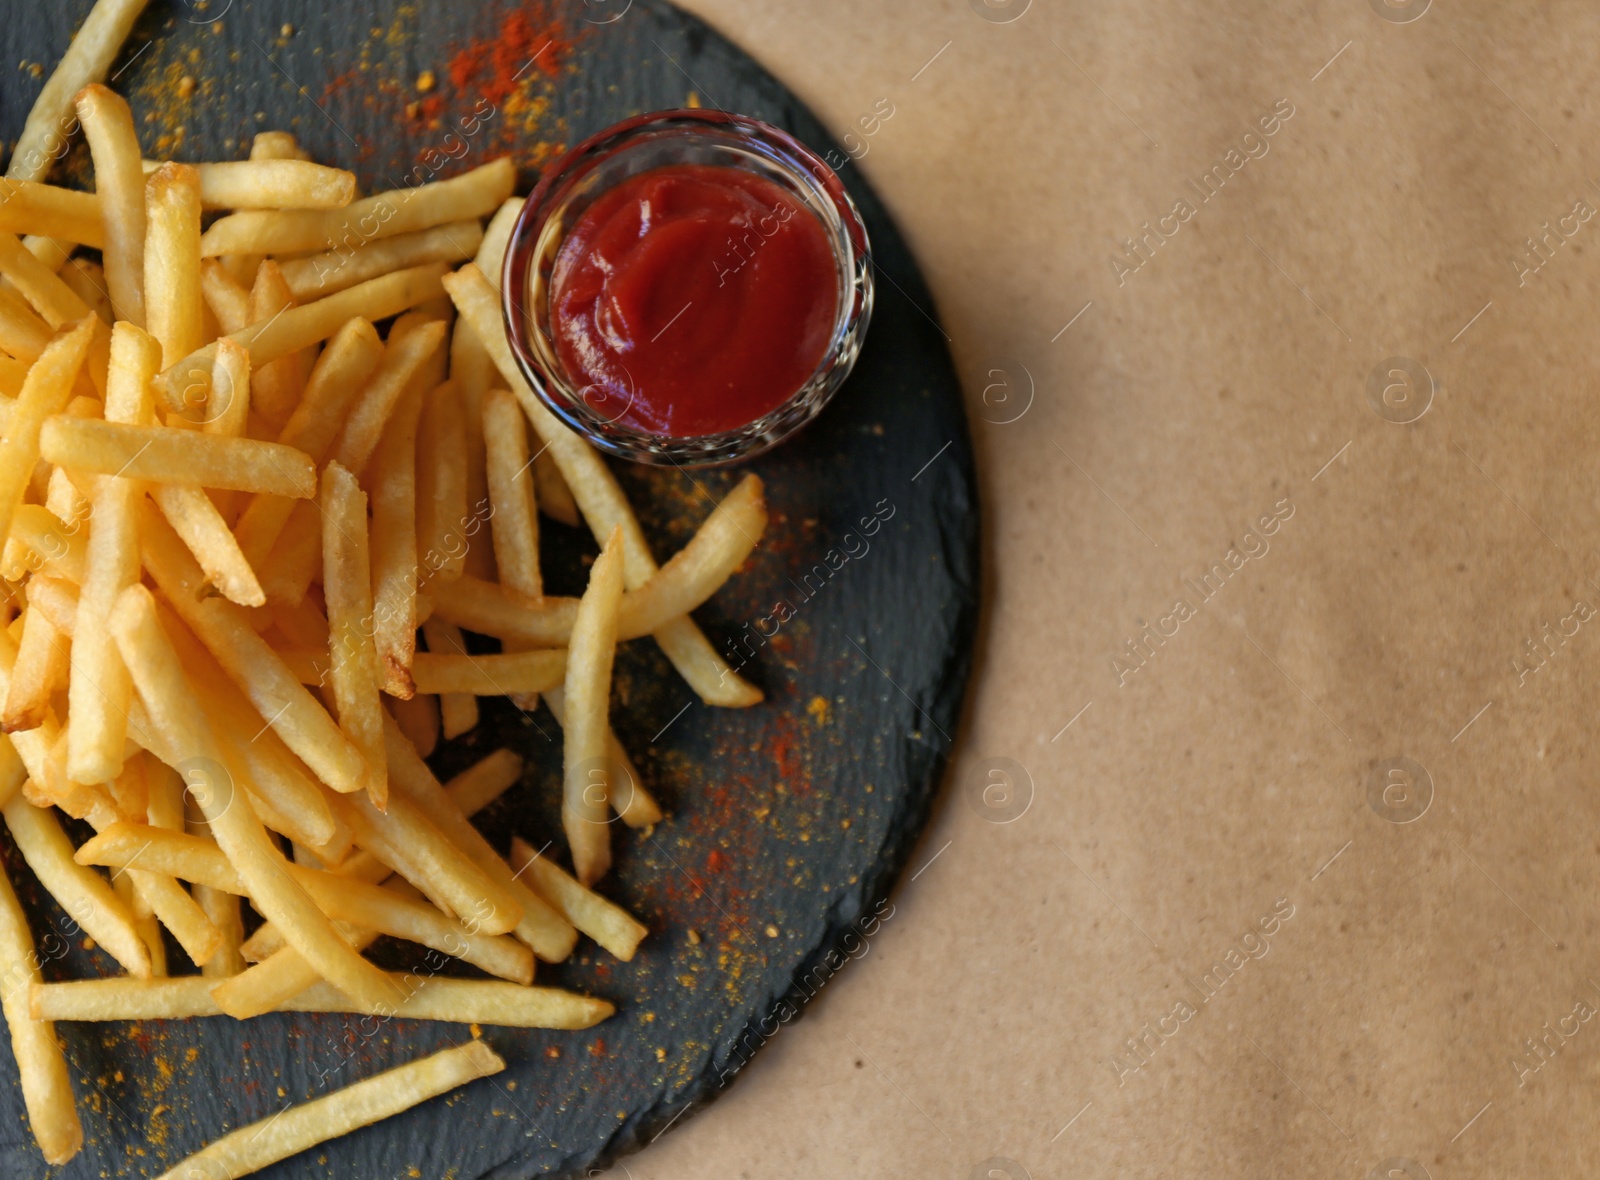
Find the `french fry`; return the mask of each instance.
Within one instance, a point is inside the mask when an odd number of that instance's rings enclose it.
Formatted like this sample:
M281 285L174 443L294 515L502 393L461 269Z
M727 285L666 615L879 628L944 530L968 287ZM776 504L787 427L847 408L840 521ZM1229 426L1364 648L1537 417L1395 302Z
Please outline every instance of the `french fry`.
M142 426L73 418L59 414L47 421L38 436L39 453L48 461L73 469L159 483L181 482L206 487L305 498L316 495L316 467L305 453L280 444L245 438L234 438L160 426Z
M625 585L636 590L652 577L657 568L639 525L618 484L596 452L555 418L528 386L512 358L504 333L498 295L475 266L469 265L441 280L464 321L469 321L556 462L591 530L600 538L621 527ZM760 702L762 694L732 671L689 617L682 615L652 632L664 653L706 703L729 707L748 707Z
M263 719L320 780L337 791L359 791L364 785L365 763L319 703L312 698L246 620L239 606L215 598L201 599L202 574L169 526L153 510L141 513L142 560L164 595L234 683L240 687Z
M439 829L408 796L391 793L387 812L378 810L364 795L338 796L332 800L353 832L357 844L372 853L423 892L438 908L476 931L489 934L504 934L517 929L524 915L523 892L490 875Z
M315 1145L392 1116L439 1095L504 1069L505 1062L481 1041L470 1041L380 1074L299 1106L289 1107L261 1123L243 1127L220 1138L161 1176L158 1180L187 1180L194 1177L236 1177L251 1173Z
M453 331L450 364L450 379L457 389L467 450L466 461L466 491L468 510L462 513L463 529L469 510L475 514L480 504L486 512L489 505L487 488L481 407L483 395L488 391L495 368L487 350L466 318L458 315ZM492 545L488 536L465 547L462 570L490 582L495 579ZM470 541L470 536L458 535L458 542Z
M449 780L443 787L450 801L463 816L472 816L497 798L520 780L524 764L520 756L510 749L501 749L493 752Z
M404 996L388 977L353 951L290 873L287 862L268 837L250 803L223 768L221 752L185 678L176 654L159 626L151 593L139 585L126 589L113 613L111 627L142 703L171 746L196 752L187 760L189 788L204 811L213 835L247 887L253 904L282 930L295 949L325 977L353 998L367 1004L397 1003Z
M244 252L285 254L345 248L357 252L373 241L488 214L510 195L516 170L507 156L453 178L408 189L393 190L353 202L342 209L323 211L244 212L221 218L212 224L200 242L204 256Z
M316 362L301 401L279 435L279 443L303 451L318 465L325 460L349 407L383 357L383 344L369 321L355 316L339 329ZM253 567L262 568L291 514L294 501L282 497L258 496L247 505L235 529L240 546Z
M306 374L302 364L302 350L286 354L262 366L253 379L252 394L258 413L275 432L280 431L301 401L304 393ZM250 295L250 314L252 323L264 322L297 306L278 264L269 258L260 264Z
M63 282L110 328L117 319L110 295L103 267L91 259L74 257L68 260L57 273Z
M611 1003L554 988L528 987L505 982L395 975L396 982L410 994L392 1013L396 1017L513 1027L575 1030L591 1027L614 1013ZM25 995L25 1011L37 1020L70 1021L161 1020L224 1015L210 993L215 981L198 976L148 981L119 978L33 984ZM327 983L318 983L276 1007L278 1011L358 1013L364 1011Z
M418 573L416 539L416 459L418 424L423 390L414 387L403 394L386 427L367 474L372 506L372 635L384 692L398 698L410 698L416 690L410 672L416 649ZM328 565L324 559L325 590Z
M10 535L13 519L40 455L41 430L45 419L63 410L71 396L73 383L85 358L94 328L87 317L71 329L53 338L30 370L18 399L12 407L0 445L0 539Z
M562 961L571 954L577 936L574 930L551 906L521 882L455 804L393 722L386 724L385 732L395 800L413 804L445 837L501 888L509 892L523 911L514 929L517 937L528 944L540 957L550 962Z
M529 983L533 975L531 952L513 939L476 934L428 904L360 880L291 863L288 867L290 874L329 918L436 949L514 982ZM210 840L135 824L112 824L76 852L78 863L123 869L138 866L236 895L247 892L243 882L220 848Z
M5 421L9 414L10 404L20 394L29 365L12 357L0 354L0 392L7 400L4 409L4 413L0 413L0 430L4 429Z
M442 344L447 332L446 324L434 321L415 325L410 331L392 328L383 360L349 413L333 448L333 459L360 477L364 473L390 416L412 380Z
M0 231L22 234L35 233L95 248L104 247L104 231L99 199L96 195L50 185L8 178L0 181Z
M463 413L459 398L459 387L453 380L440 383L426 398L417 434L416 481L417 544L423 580L450 580L460 576L464 569L467 546L462 534L468 518L467 481L467 451Z
M606 823L609 794L605 736L608 726L610 683L617 633L617 615L622 593L622 534L620 526L613 531L591 569L589 583L578 609L569 646L564 689L566 716L563 751L563 791L562 818L578 879L587 886L602 877L610 865L609 832Z
M573 527L580 527L583 523L573 496L553 456L542 449L536 456L534 463L536 498L541 512L560 523Z
M279 358L328 339L354 316L373 321L393 316L437 295L447 264L433 263L396 271L289 310L229 335L250 350L252 367L257 369ZM215 344L200 348L166 370L158 382L167 405L176 410L203 403L210 376L211 360Z
M244 783L265 823L300 843L314 847L329 860L341 860L351 843L350 832L333 814L320 790L277 735L264 727L254 708L192 631L170 609L160 609L162 627L177 652L187 674L201 692L216 735L223 748L225 765L236 780Z
M9 1031L13 1056L18 1065L23 1099L34 1138L48 1164L63 1165L81 1149L83 1135L70 1084L66 1060L50 1020L31 1015L32 986L42 982L39 959L24 913L4 869L0 867L0 963L0 1003Z
M106 87L95 82L79 91L74 102L93 159L96 188L105 225L103 253L106 282L116 317L142 328L145 322L144 283L146 220L145 180L140 167L138 142L128 102Z
M619 608L618 633L620 640L651 634L707 601L746 560L764 532L767 516L761 479L748 474L713 511L687 545L638 589L625 593ZM518 603L497 586L465 576L453 583L432 587L436 610L441 617L475 632L521 643L551 646L567 642L576 613L575 599L547 597L534 604Z
M203 570L207 581L231 601L247 606L264 606L266 597L252 568L244 557L224 518L210 497L200 487L172 484L160 484L149 487L150 495L169 523L181 538Z
M193 900L217 932L218 940L209 957L201 964L202 975L208 978L223 978L243 972L245 964L239 950L243 937L242 915L238 896L197 884L193 889ZM186 794L181 777L172 768L147 753L138 757L145 770L148 790L147 816L152 827L182 834L191 824L198 830L205 830L205 820L197 802ZM81 859L82 848L74 859Z
M29 366L40 357L51 338L51 329L13 288L0 286L0 348L24 364Z
M301 301L321 297L402 268L433 262L455 262L470 258L483 241L483 229L476 220L462 220L368 243L358 249L341 247L283 263L283 275L294 298Z
M236 438L244 435L252 406L253 383L248 351L231 340L224 338L218 341L203 428L206 433Z
M515 224L521 212L524 202L521 197L509 197L495 212L489 223L474 262L482 273L498 284L503 268L503 262Z
M3 573L13 580L18 580L30 569L43 570L77 583L83 580L87 550L87 542L81 531L74 531L62 519L45 507L33 504L19 506L6 547L16 546L15 564L8 555Z
M643 828L660 821L663 814L659 805L644 785L641 777L618 738L608 725L606 735L607 776L606 780L608 803L626 825L632 828ZM542 697L559 724L565 725L565 701L563 689L548 690Z
M544 594L539 565L537 511L535 506L532 467L524 418L512 394L502 389L491 389L484 397L482 408L488 492L494 511L491 521L495 558L501 585L511 598L536 603Z
M50 328L57 330L70 322L80 320L91 313L90 307L56 273L29 251L15 235L0 232L0 272L23 296Z
M446 739L452 739L475 728L479 720L479 711L475 695L466 693L439 693L442 732ZM460 628L442 618L430 617L421 625L429 653L444 654L467 654Z
M611 954L624 961L631 960L648 929L619 906L582 885L547 858L540 855L520 837L514 836L512 842L512 861L518 872L528 872L533 887L581 932L588 935Z
M292 158L265 159L253 157L249 160L213 162L196 165L201 203L204 209L338 209L348 205L354 196L356 185L354 173ZM152 171L161 165L152 163Z
M15 842L32 871L77 925L129 972L140 979L149 977L151 966L148 951L139 935L132 912L104 878L73 860L73 849L53 812L36 806L17 794L0 809Z
M565 648L474 656L416 653L411 674L417 691L428 693L464 693L480 696L502 696L545 692L562 684L568 669L568 654Z
M298 144L296 137L292 133L280 131L264 131L256 133L253 139L249 158L253 160L268 159L288 159L311 160L310 154Z
M78 588L68 580L36 574L27 582L28 607L40 610L62 634L72 636L79 604ZM82 717L74 712L74 728L89 721L86 712ZM75 644L74 655L78 651Z
M14 668L11 672L0 725L7 733L38 728L42 724L49 709L51 696L63 685L69 665L69 645L43 613L30 609L22 615L24 626Z
M437 746L441 728L441 720L438 695L414 693L410 698L394 697L389 703L391 712L401 729L424 758L431 756Z
M148 0L98 0L67 48L30 111L14 150L6 175L14 179L36 181L47 175L56 160L66 153L73 122L73 97L86 85L102 80Z
M373 617L372 572L369 554L367 500L354 475L336 461L324 468L320 506L323 518L324 588L328 603L332 689L337 707L340 728L365 763L364 782L368 797L380 811L386 806L388 779L385 765L379 680L371 628Z
M198 176L193 166L167 163L145 181L146 223L144 270L146 317L149 332L161 343L164 366L171 366L200 347L202 340L202 301L199 269L200 205Z
M202 295L223 333L228 336L241 331L253 322L251 314L251 291L235 280L220 259L204 259L201 265L200 278Z

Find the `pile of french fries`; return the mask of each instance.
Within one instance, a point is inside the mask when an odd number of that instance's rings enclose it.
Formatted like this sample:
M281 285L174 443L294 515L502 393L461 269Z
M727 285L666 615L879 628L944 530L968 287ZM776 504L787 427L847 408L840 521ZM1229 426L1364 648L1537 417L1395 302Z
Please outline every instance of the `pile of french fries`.
M311 162L289 133L257 134L247 160L194 164L143 160L128 103L100 83L144 0L101 0L40 97L0 189L0 776L0 813L27 864L80 930L127 972L124 976L47 984L17 896L0 872L0 991L34 1135L48 1162L67 1161L83 1142L64 1055L51 1023L306 1011L365 1013L520 1027L585 1028L611 1014L610 1003L532 984L535 959L564 960L582 932L619 959L631 959L646 927L591 888L610 866L612 818L639 829L662 817L609 725L612 659L618 642L650 635L706 704L749 707L762 696L730 669L689 616L748 558L767 522L760 480L747 475L663 567L604 461L538 401L513 363L495 283L519 206L509 159L434 184L359 197L353 174ZM562 822L574 872L520 848L514 871L468 819L522 776L521 758L499 749L445 785L423 761L439 742L472 730L485 694L534 709L542 698L564 730ZM472 1043L407 1067L406 1083L373 1079L298 1109L267 1137L229 1135L205 1150L210 1175L238 1175L395 1110L394 1093L416 1101L504 1066L486 1046ZM580 599L547 594L539 565L539 515L590 529L602 546ZM360 953L385 934L470 963L493 980L390 975ZM93 159L93 194L45 183L75 119ZM163 928L202 972L168 976ZM58 813L86 821L98 834L74 849ZM500 640L499 654L468 654L464 632ZM247 938L245 902L263 921Z

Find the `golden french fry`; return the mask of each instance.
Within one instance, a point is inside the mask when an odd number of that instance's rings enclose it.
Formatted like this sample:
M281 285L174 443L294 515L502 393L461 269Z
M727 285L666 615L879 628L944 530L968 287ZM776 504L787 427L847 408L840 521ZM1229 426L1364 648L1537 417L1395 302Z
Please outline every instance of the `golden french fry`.
M576 940L576 931L553 908L516 877L503 860L453 802L426 765L391 720L385 727L392 784L396 789L394 801L411 803L456 847L501 888L509 892L523 910L514 932L545 961L558 962L569 956Z
M408 997L392 1013L396 1017L525 1028L586 1029L613 1015L614 1006L605 1001L547 987L526 987L506 982L395 975L396 983L408 992ZM160 1020L224 1015L211 993L215 980L193 976L159 980L102 979L33 984L24 995L24 1011L37 1020L71 1021ZM364 1011L327 983L317 983L275 1007L281 1011L358 1013Z
M512 842L512 861L520 872L528 873L533 887L581 932L588 935L611 954L624 961L631 960L648 929L619 906L582 885L547 858L540 855L521 838L514 836Z
M138 142L128 102L106 87L97 83L85 87L76 95L75 106L93 159L96 189L105 223L103 255L109 298L118 318L142 327L145 323L144 282L146 219L145 179L140 167Z
M79 602L78 590L74 584L64 579L35 574L29 581L27 589L28 606L40 610L62 634L69 636L73 634ZM74 713L74 726L87 723L87 718ZM75 644L73 655L79 654Z
M94 328L94 320L87 317L72 328L53 338L29 371L21 393L12 407L0 445L0 539L10 535L13 519L40 455L40 436L45 419L62 411L71 397L72 387L85 358Z
M591 569L589 583L577 611L570 641L564 687L566 718L563 751L563 795L562 818L579 880L587 885L602 877L610 864L609 832L606 823L609 794L605 736L608 726L611 673L617 634L617 615L622 593L622 535L620 526L613 531Z
M65 154L74 128L73 98L85 85L102 80L148 0L98 0L74 37L34 103L13 151L6 175L12 179L36 181L47 175L56 160Z
M30 365L37 360L51 339L51 329L14 289L0 286L0 348L26 365Z
M150 333L161 343L164 365L171 366L200 347L202 340L202 301L199 270L200 206L198 175L192 166L166 163L146 180L146 225L144 271L146 320Z
M463 414L457 382L445 381L427 395L417 436L416 477L417 550L420 556L422 579L450 580L462 575L468 546L462 534L467 524L467 453Z
M372 634L373 604L366 497L353 474L334 460L323 471L320 507L323 519L324 587L329 614L331 684L338 711L340 728L365 763L365 786L369 797L380 810L386 805L388 780L384 754L379 682Z
M409 330L391 329L383 360L349 413L333 449L333 459L358 475L363 474L380 440L384 427L411 381L441 346L447 333L447 326L441 322L432 321L415 325Z
M356 185L354 173L293 158L264 159L252 156L251 160L212 162L197 165L201 205L206 209L337 209L348 205L354 196Z
M4 410L0 414L0 430L4 429L5 422L8 417L11 404L20 393L29 365L10 356L0 354L0 395L5 396Z
M439 699L436 695L414 693L410 698L396 697L389 703L391 712L401 729L423 757L429 757L437 747L441 726Z
M467 693L441 693L440 697L441 723L444 736L449 740L475 728L479 720L479 711L475 695ZM461 629L442 618L430 617L421 626L430 653L466 655Z
M157 1180L188 1180L195 1177L240 1177L316 1145L392 1116L433 1097L504 1069L506 1063L481 1041L471 1041L377 1075L326 1096L287 1109L258 1124L243 1127L219 1138L163 1175Z
M641 828L659 822L663 814L658 804L644 785L641 777L619 740L608 725L606 734L607 784L608 803L628 827ZM565 699L563 689L551 689L541 696L560 725L565 725Z
M244 557L224 518L210 497L199 487L159 483L150 487L150 495L200 565L207 581L231 601L247 606L264 606L266 597L252 568Z
M260 131L253 138L249 158L253 160L274 159L288 159L311 160L310 154L298 144L296 137L292 133L280 131Z
M203 298L217 321L220 329L226 336L244 330L251 322L251 291L235 280L219 259L204 259L201 265L201 287Z
M229 335L249 349L253 368L259 368L279 358L328 339L354 316L374 321L392 316L438 295L446 264L432 263L396 271L289 310ZM170 408L178 410L203 404L209 380L214 344L195 351L167 369L160 379L161 392Z
M565 648L474 656L438 654L423 652L415 654L412 673L417 691L428 693L468 693L479 696L500 696L543 692L562 683L568 667L568 656Z
M76 923L132 975L147 979L151 967L148 951L138 933L132 912L104 878L74 861L72 846L52 811L35 806L17 794L0 809L17 846L37 878Z
M141 512L142 560L169 602L272 729L320 780L337 791L355 792L364 786L365 763L319 703L311 697L252 627L239 606L216 598L201 599L202 574L169 526L154 511Z
M32 986L41 983L40 962L26 918L5 871L0 866L0 963L0 1002L10 1034L13 1057L17 1061L23 1099L34 1138L48 1164L63 1165L81 1148L83 1137L71 1087L65 1058L50 1020L31 1015Z
M274 432L280 431L300 403L304 394L306 374L302 365L302 351L293 351L266 364L255 374L252 391L256 410ZM267 259L260 264L250 295L250 323L261 323L297 306L277 262Z
M546 447L557 463L587 523L598 539L621 527L625 585L635 590L647 582L657 569L639 525L618 484L597 453L587 443L565 427L533 394L513 359L505 337L498 295L475 265L468 265L441 280L465 322L469 321ZM693 621L682 615L652 632L663 652L707 704L744 708L759 703L763 695L728 667Z
M579 527L583 524L575 500L553 456L547 451L541 449L535 457L534 467L536 498L540 510L552 519L571 527Z
M188 676L203 695L206 713L221 744L227 769L250 793L265 824L333 860L341 859L351 843L350 833L332 813L322 793L275 732L265 728L254 708L192 631L170 609L160 609L162 626L176 650Z
M321 297L402 268L433 262L455 262L471 257L482 242L484 230L476 220L463 220L371 242L359 249L338 248L283 263L283 275L295 300L305 300Z
M515 224L524 204L524 199L520 197L510 197L495 211L483 236L483 240L474 261L479 270L498 284L503 268L503 262Z
M0 725L7 733L38 728L45 720L52 695L64 685L69 665L69 643L53 626L43 612L30 609L23 614L23 630L18 652L6 692Z
M314 365L302 399L279 435L278 443L300 449L319 464L325 460L350 405L383 357L383 345L371 323L357 316L347 321L336 333ZM254 567L262 567L291 514L294 502L282 497L258 496L249 503L234 530L243 552Z
M65 284L109 327L116 321L116 317L103 267L91 259L75 257L67 260L57 273Z
M525 984L531 981L533 966L529 949L511 938L477 934L425 903L350 877L291 863L288 867L290 874L330 919L412 941L457 957L496 975ZM246 893L245 884L219 847L210 840L137 824L125 823L110 825L76 852L78 863L122 869L138 866L233 894Z
M512 750L500 749L488 755L444 784L444 789L450 801L463 816L470 816L478 812L520 780L523 768L523 759Z
M316 467L304 452L275 443L159 426L142 426L83 419L58 414L45 423L38 437L39 454L48 461L76 470L101 473L157 483L181 482L206 487L306 498L316 495Z
M252 376L248 351L231 340L224 338L218 341L203 428L205 432L230 437L244 436L252 405Z
M105 624L118 594L138 579L139 567L136 504L139 490L130 479L112 478L100 481L94 496L94 523L89 536L82 591L74 618L80 615L91 622L71 646L72 676L69 685L68 775L77 782L107 781L122 767L131 683ZM106 413L125 419L140 419L149 407L148 384L159 366L159 345L133 324L122 323L113 330Z
M0 272L23 296L50 328L58 330L69 322L80 320L91 313L91 308L63 280L58 274L30 252L16 236L8 233L0 233Z
M513 598L533 602L544 597L539 564L537 515L534 498L533 475L524 417L513 396L504 389L491 389L484 397L481 408L485 442L486 474L489 496L494 511L491 521L495 557L501 585Z
M504 934L517 929L524 913L520 891L489 874L437 826L408 795L391 793L387 812L379 812L364 795L332 797L332 801L351 828L357 844L372 853L423 892L437 907L480 933Z
M416 462L418 421L422 403L422 391L415 387L404 394L390 418L367 474L372 506L372 635L384 692L398 698L410 698L416 690L410 672L416 649L418 573L416 539ZM324 563L325 588L328 575L326 557Z
M242 911L239 896L204 886L196 886L193 891L195 902L218 931L220 940L212 955L202 965L202 977L212 980L230 978L243 972L248 967L238 951L243 939Z
M34 504L25 504L19 507L13 520L3 572L9 580L20 580L29 570L42 570L77 583L83 580L88 544L81 530L75 530L47 507Z
M247 887L253 904L282 930L292 946L328 980L364 1004L396 1003L403 997L390 979L352 950L289 872L289 865L267 835L250 802L222 765L223 755L183 673L176 654L158 623L153 598L141 585L126 589L113 613L110 625L140 698L154 725L174 748L194 751L180 769L207 818L212 834Z
M336 210L321 211L243 212L214 221L200 244L205 256L243 252L282 254L340 249L358 253L373 241L487 214L509 196L515 180L515 168L506 156L449 180L377 194Z
M494 372L494 365L487 350L466 317L460 315L454 325L450 361L450 377L457 389L467 450L466 490L467 502L475 520L478 505L486 512L489 506L481 409L483 395L488 391ZM463 570L479 578L492 581L495 577L492 545L488 536L466 545L472 535L456 531L456 543L463 546ZM464 512L459 530L467 528L468 514Z
M7 178L0 181L0 231L22 234L39 234L97 248L104 246L104 231L99 199L96 195L45 184Z

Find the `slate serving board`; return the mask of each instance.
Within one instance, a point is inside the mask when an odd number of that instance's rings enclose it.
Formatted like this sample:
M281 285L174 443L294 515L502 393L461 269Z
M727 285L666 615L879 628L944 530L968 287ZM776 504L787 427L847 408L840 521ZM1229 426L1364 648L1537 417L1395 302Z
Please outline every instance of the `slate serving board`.
M766 481L772 513L768 536L747 566L697 617L769 696L748 712L702 707L648 641L629 644L619 658L614 724L669 816L648 835L615 827L616 869L602 886L652 929L635 961L620 964L584 940L571 962L539 968L539 981L612 998L619 1014L585 1033L481 1029L510 1064L505 1073L277 1165L266 1177L509 1178L583 1175L649 1142L723 1089L764 1042L787 1031L800 1006L895 916L886 896L925 821L957 721L970 661L979 579L974 475L959 390L925 284L883 208L838 147L785 87L700 21L655 0L544 4L153 0L113 71L134 109L146 155L189 160L242 157L257 129L291 129L318 159L354 169L366 193L442 175L511 151L528 181L563 148L630 114L681 105L718 106L776 123L837 163L870 228L877 269L877 310L858 368L833 405L803 436L752 465ZM287 1014L256 1019L60 1026L83 1109L87 1145L66 1168L46 1170L29 1136L8 1043L0 1047L0 1176L154 1176L220 1133L470 1036L460 1025ZM550 716L488 701L478 732L442 747L433 760L442 776L507 743L529 758L525 779L478 820L502 849L516 831L540 846L559 836L560 731ZM89 1L14 7L0 27L0 133L8 147ZM676 550L740 473L619 469L660 557ZM113 974L108 957L61 937L64 919L4 838L0 845L44 947L49 980ZM552 592L579 593L595 548L588 535L547 522L543 542ZM386 966L434 970L409 947L379 944ZM83 186L90 176L81 146L65 159L56 179ZM174 974L191 969L169 940Z

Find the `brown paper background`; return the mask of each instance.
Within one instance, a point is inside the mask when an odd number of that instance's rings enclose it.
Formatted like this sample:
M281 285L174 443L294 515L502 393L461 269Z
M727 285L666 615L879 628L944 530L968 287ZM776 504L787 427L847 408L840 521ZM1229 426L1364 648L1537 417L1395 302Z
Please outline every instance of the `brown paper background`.
M721 1100L624 1164L631 1177L966 1177L991 1156L994 1176L1366 1176L1383 1160L1405 1156L1434 1177L1580 1175L1592 1166L1600 1021L1570 1020L1542 1068L1521 1078L1511 1059L1583 1000L1600 1007L1595 805L1591 715L1600 615L1519 678L1525 641L1600 602L1594 397L1600 219L1576 222L1539 271L1522 276L1512 259L1583 198L1597 208L1595 57L1600 10L1585 4L1435 3L1409 24L1384 20L1368 1L1203 5L1034 2L1010 24L983 20L965 0L918 4L691 0L689 5L772 68L840 135L885 98L895 106L858 163L897 216L930 281L967 388L985 505L986 621L969 710L940 807L869 953L826 986L803 1020L782 1030ZM1282 98L1296 111L1226 186L1120 285L1109 261ZM1276 536L1120 686L1111 661L1146 620L1156 620L1278 500L1294 508ZM1368 406L1368 373L1396 354L1421 362L1437 386L1426 415L1397 426ZM1368 774L1391 755L1412 758L1432 775L1432 805L1415 823L1391 824L1368 806ZM999 756L1026 768L1033 803L1015 823L988 823L971 804ZM1294 915L1207 1003L1195 982L1283 897ZM1182 1000L1196 1013L1123 1077L1110 1061ZM992 368L1036 390L1020 421L981 398Z

